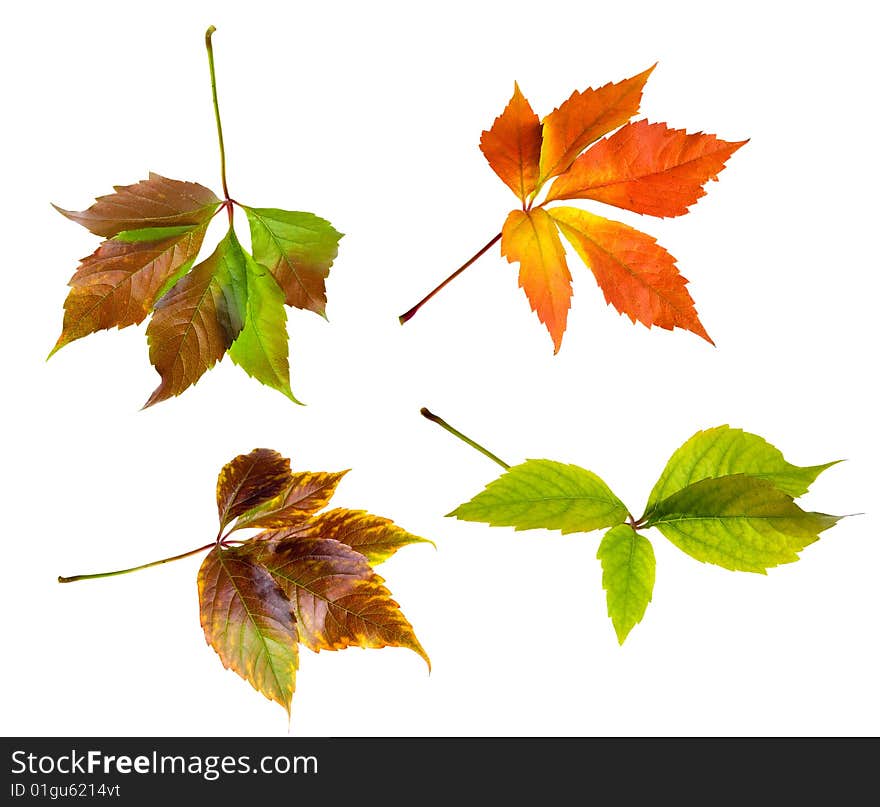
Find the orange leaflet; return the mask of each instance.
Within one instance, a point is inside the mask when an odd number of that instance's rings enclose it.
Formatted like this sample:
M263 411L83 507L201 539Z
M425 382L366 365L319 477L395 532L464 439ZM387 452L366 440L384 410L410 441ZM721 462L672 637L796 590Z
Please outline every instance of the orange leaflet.
M638 112L643 88L655 65L635 76L617 83L609 83L597 89L589 88L583 92L575 92L560 106L543 119L543 140L540 159L540 172L542 180L564 173L580 153L589 145L604 135L625 123Z
M747 141L727 142L711 134L687 132L644 120L628 122L638 111L643 88L654 66L626 80L574 93L544 119L539 133L531 107L516 85L513 98L488 132L484 132L480 145L492 168L522 201L522 209L509 214L502 231L399 319L405 324L431 298L501 240L501 253L511 262L520 262L519 283L553 340L554 352L559 351L572 295L571 280L557 226L593 272L608 301L634 322L690 330L711 343L672 257L649 236L630 227L571 208L553 208L546 205L564 199L587 199L658 217L682 216L705 192L702 186L718 177L729 157ZM555 177L544 199L538 198L548 181ZM535 151L539 152L536 177Z
M539 163L542 142L541 123L515 82L514 94L504 111L495 121L491 129L482 133L480 147L493 170L524 203L528 196L536 190L539 180Z
M515 210L509 214L502 231L501 250L508 262L520 262L519 284L525 292L532 308L549 331L555 346L554 352L558 352L565 329L572 291L570 274L566 262L564 249L551 216L543 208L529 211Z
M634 322L638 320L648 327L655 325L670 330L677 327L691 331L714 344L699 321L693 302L686 288L687 281L677 270L674 258L648 235L621 223L605 219L576 208L558 207L548 211L567 239L592 271L608 302Z
M727 159L747 141L726 142L710 134L688 134L683 130L672 129L663 124L641 120L624 126L580 156L566 173L556 179L549 189L545 202L563 199L591 199L640 213L661 217L684 215L689 207L706 194L702 187L708 180L716 180Z

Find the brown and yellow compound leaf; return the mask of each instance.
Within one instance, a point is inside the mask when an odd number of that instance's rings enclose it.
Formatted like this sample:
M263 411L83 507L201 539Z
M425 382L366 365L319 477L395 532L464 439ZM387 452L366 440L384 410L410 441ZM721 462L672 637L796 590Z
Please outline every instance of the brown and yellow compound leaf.
M226 463L217 478L217 497L220 531L198 574L201 621L207 642L218 652L225 667L232 669L268 698L290 710L300 643L314 651L362 648L402 647L415 651L430 666L429 658L396 600L370 564L383 561L407 544L431 542L402 530L389 519L360 510L334 509L320 514L346 472L291 472L289 460L270 448L257 448ZM236 529L255 526L270 527L245 540L230 537Z
M298 634L288 599L266 569L248 560L239 549L221 549L218 545L205 558L198 575L201 623L207 641L219 655L224 666L235 671L266 697L279 703L289 712L298 664Z
M240 455L225 465L218 476L217 485L217 502L221 530L243 513L276 498L289 484L292 477L289 460L272 449L258 448L246 455Z

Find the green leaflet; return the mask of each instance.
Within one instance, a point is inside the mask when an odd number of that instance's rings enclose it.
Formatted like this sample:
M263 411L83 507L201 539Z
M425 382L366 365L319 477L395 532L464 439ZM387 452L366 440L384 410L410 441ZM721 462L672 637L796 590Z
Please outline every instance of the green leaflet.
M247 297L245 325L228 352L231 359L252 377L281 392L293 402L300 403L291 392L289 377L287 321L283 293L272 276L247 253L242 249L247 281Z
M605 590L609 615L621 646L634 626L640 622L651 600L655 578L655 558L652 546L649 540L635 531L629 524L620 524L607 532L600 543L597 555L603 568L602 585Z
M713 563L728 569L765 573L767 568L798 560L797 552L818 539L819 533L835 524L840 517L805 511L795 505L791 496L777 489L772 482L743 474L705 479L688 486L656 504L643 526L655 526L680 549L700 561Z
M493 526L513 526L516 530L537 529L558 529L564 534L615 526L625 521L628 515L627 509L602 480L593 473L577 466L543 459L532 459L510 468L470 501L461 505L448 515L464 520L488 523Z
M327 221L311 213L267 208L244 207L250 226L253 254L256 261L269 269L283 292L286 304L299 308L311 310L324 316L326 303L325 280L338 251L338 243L342 235Z
M199 227L207 228L207 224L197 225L187 225L163 227L149 227L145 228L121 231L113 237L113 240L129 243L147 242L161 240L166 238L179 237Z
M802 496L820 473L839 461L803 468L788 463L779 450L757 435L723 425L698 432L673 453L649 497L646 509L647 517L659 501L699 480L737 474L747 474L770 481L777 489L794 497Z

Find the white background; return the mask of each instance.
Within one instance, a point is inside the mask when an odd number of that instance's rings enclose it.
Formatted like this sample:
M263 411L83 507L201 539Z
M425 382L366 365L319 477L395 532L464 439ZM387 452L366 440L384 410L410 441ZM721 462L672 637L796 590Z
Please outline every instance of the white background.
M866 3L748 3L724 8L700 2L508 2L500 3L16 3L6 9L2 37L3 374L2 733L8 735L526 736L683 735L874 735L878 733L877 346L877 142L875 28ZM299 408L225 360L181 397L138 411L159 379L149 364L143 327L91 335L44 361L59 332L67 279L99 240L53 211L50 202L82 210L97 196L156 172L221 189L203 33L210 23L219 28L214 37L231 195L248 204L315 211L346 234L327 285L329 320L290 311L293 392L308 405ZM590 209L644 228L675 255L717 349L691 334L636 327L607 307L584 265L571 259L576 296L559 356L495 247L402 328L395 318L496 233L516 200L486 165L477 141L509 99L515 79L541 116L577 90L634 75L657 61L641 107L648 119L747 143L688 216L662 221L584 203ZM195 558L132 575L60 586L56 576L133 566L207 543L215 533L214 480L224 462L257 446L276 448L303 470L351 468L333 503L383 514L438 545L407 548L379 569L433 660L433 673L407 649L303 653L291 718L222 666L198 626ZM694 562L652 531L658 566L653 604L621 649L606 614L596 550L600 534L521 533L443 518L497 475L499 468L418 415L425 404L512 463L533 456L575 462L600 474L637 515L671 451L698 429L726 423L763 435L799 465L846 458L817 481L803 505L828 513L854 513L804 552L801 561L763 576L732 572ZM218 216L205 249L223 234Z

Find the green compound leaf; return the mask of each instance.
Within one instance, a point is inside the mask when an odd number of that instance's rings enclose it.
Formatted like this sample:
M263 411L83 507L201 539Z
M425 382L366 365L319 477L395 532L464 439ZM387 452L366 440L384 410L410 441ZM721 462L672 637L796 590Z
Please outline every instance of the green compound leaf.
M634 626L640 622L651 600L655 579L655 558L652 546L649 540L635 531L629 524L621 524L608 531L602 539L597 554L603 568L602 585L605 590L609 615L621 646Z
M564 534L611 527L624 522L628 515L627 508L597 475L580 467L544 459L532 459L510 468L470 501L448 514L462 520L487 523L493 526L513 526L516 530L541 529L559 530Z
M288 350L287 320L283 293L270 273L242 249L247 281L247 298L245 326L228 351L232 361L262 383L279 391L295 403L300 403L294 396L290 388Z
M596 555L602 565L608 612L620 644L641 620L652 597L655 575L655 560L652 545L641 532L654 527L684 552L699 560L729 569L766 574L766 569L798 560L798 553L844 517L802 510L794 501L821 472L835 463L800 468L787 462L778 450L760 437L725 425L698 432L673 454L651 495L647 512L637 521L598 476L577 466L545 460L529 460L513 467L423 406L421 414L507 470L470 501L448 514L460 519L522 529L558 529L565 533L608 527Z
M802 496L819 474L839 461L805 467L795 466L786 461L780 451L758 435L723 425L698 432L673 453L649 497L646 512L646 518L659 501L699 480L737 474L746 474L772 482L777 489L794 497Z
M245 207L251 233L253 254L257 262L268 268L283 291L286 304L297 308L311 310L324 316L326 303L325 281L338 250L338 243L342 236L329 222L310 213L269 208L257 208Z
M770 481L742 474L705 479L688 486L658 503L644 527L656 526L675 546L698 560L715 564L728 569L764 573L767 568L796 561L798 552L818 539L820 533L834 525L841 517L804 511L794 503L791 496L777 489Z

